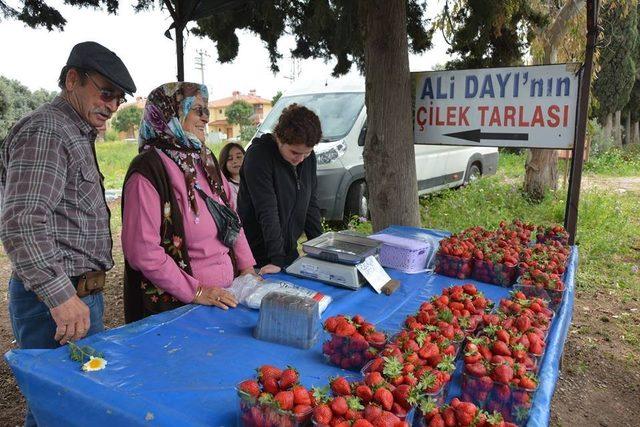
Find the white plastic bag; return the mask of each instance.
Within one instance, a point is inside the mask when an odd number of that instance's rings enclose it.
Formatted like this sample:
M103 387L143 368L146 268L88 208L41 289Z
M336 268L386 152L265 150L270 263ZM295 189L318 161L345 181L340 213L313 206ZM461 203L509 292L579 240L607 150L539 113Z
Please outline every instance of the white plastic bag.
M253 309L259 309L263 297L273 291L277 291L292 295L297 295L314 299L319 302L320 314L324 311L332 300L330 296L323 294L319 292L295 285L289 282L283 281L259 280L259 278L250 274L237 277L232 283L231 287L225 289L233 294L239 303Z

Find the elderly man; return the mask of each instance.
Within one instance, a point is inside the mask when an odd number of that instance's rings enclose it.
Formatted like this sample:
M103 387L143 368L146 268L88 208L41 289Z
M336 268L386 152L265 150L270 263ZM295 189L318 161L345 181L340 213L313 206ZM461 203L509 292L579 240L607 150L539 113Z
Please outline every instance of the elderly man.
M13 331L20 348L52 348L103 330L103 297L101 291L104 284L105 272L113 266L109 210L105 201L103 184L96 157L94 143L97 134L123 101L125 93L133 94L136 88L127 68L116 54L95 42L83 42L73 48L59 78L60 95L20 120L0 145L0 190L3 194L0 221L0 237L12 264L13 273L9 285L9 308ZM35 425L33 418L28 412L26 425Z

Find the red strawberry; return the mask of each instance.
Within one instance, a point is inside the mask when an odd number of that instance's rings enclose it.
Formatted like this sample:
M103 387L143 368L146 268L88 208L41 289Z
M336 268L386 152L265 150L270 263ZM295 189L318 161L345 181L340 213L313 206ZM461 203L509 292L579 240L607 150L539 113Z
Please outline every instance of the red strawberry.
M291 387L297 383L299 378L298 373L294 368L289 367L283 371L279 383L280 389L287 390Z
M385 334L381 332L373 332L367 336L367 341L373 345L380 346L384 345L384 344L386 340Z
M358 314L358 315L353 316L352 321L357 324L360 325L362 325L365 321L364 317Z
M433 416L429 422L428 427L444 427L446 426L442 416L438 413Z
M302 386L294 386L292 390L294 397L294 405L311 405L311 397L308 390Z
M400 422L400 419L391 412L383 411L381 415L377 419L372 422L375 427L392 427L396 426L396 424Z
M338 318L336 317L329 317L325 322L324 327L327 331L332 333L335 332L338 322Z
M299 404L295 406L294 405L293 411L294 415L299 419L303 417L306 417L312 410L313 408L309 405Z
M382 410L379 406L372 404L370 404L365 407L364 414L364 418L371 422L372 422L381 416L382 412Z
M501 341L495 341L493 344L493 353L499 355L507 356L511 356L511 352L508 346L505 342Z
M372 423L365 419L357 419L352 426L353 427L374 427Z
M375 401L381 404L382 408L388 411L392 409L393 403L393 396L391 392L387 389L382 387L375 392L373 397Z
M313 415L314 420L318 423L327 425L331 422L333 415L331 408L325 404L320 404L314 408Z
M473 403L467 402L460 402L458 406L455 408L455 412L456 418L458 425L464 426L468 426L472 423L477 411L477 407Z
M366 403L370 402L373 398L373 392L369 386L365 385L359 385L358 387L357 385L355 392L356 396L360 398L364 403Z
M289 410L293 409L294 405L294 397L293 392L289 391L281 391L275 394L274 398L278 403L280 408L284 410Z
M465 371L470 374L477 377L481 377L486 375L487 373L486 367L481 363L476 363L472 364L465 364Z
M496 366L493 372L493 376L492 376L494 380L503 384L508 384L512 380L514 375L513 368L507 364L503 364Z
M238 388L242 391L248 394L253 397L257 398L259 395L261 390L259 384L254 380L245 380L239 384Z
M379 372L370 372L365 375L365 382L368 386L372 387L382 383L384 383L384 378L383 378L381 373Z
M356 332L356 328L354 325L347 321L342 321L344 322L339 322L335 330L335 334L342 337L347 337L352 335Z
M266 378L262 380L263 387L264 391L275 395L280 390L277 379L274 377L266 377Z
M455 413L453 408L452 407L448 407L442 411L442 418L444 421L444 425L447 427L457 427Z
M347 411L348 407L346 399L342 396L338 396L334 398L333 399L330 404L331 409L334 415L344 415Z
M351 394L351 388L349 383L344 377L338 376L330 380L331 389L336 395L341 396L345 396Z
M276 367L269 365L264 365L257 369L258 373L258 378L260 379L264 379L268 377L273 377L277 380L279 380L281 375L282 375L282 370Z

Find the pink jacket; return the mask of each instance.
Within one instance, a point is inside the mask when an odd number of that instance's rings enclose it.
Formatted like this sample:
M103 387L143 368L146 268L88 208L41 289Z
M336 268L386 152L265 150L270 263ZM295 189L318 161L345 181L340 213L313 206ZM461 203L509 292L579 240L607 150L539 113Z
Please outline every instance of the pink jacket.
M170 180L172 189L182 213L186 240L193 276L189 275L180 268L171 257L166 254L160 243L161 216L159 207L160 203L159 195L151 183L139 174L133 174L126 183L123 196L126 200L122 221L122 244L124 255L131 267L140 272L155 285L185 303L189 303L193 300L197 286L210 287L229 287L233 279L233 269L227 249L217 237L217 229L214 221L201 197L196 194L199 211L199 219L190 209L184 176L177 166L165 153L159 152ZM253 266L255 262L243 230L242 229L234 248L238 269L242 270ZM222 203L219 196L213 194L205 178L204 171L201 167L197 167L197 179L200 186L209 196ZM231 194L230 185L223 175L223 184L226 194ZM232 208L236 210L235 201L231 201Z

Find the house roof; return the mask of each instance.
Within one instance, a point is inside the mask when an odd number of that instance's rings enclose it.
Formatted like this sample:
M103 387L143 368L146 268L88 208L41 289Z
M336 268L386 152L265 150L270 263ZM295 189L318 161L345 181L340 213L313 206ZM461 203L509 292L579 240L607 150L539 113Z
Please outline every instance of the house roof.
M234 91L232 96L220 99L214 100L209 101L209 108L214 108L227 107L231 105L234 101L242 100L247 102L252 105L261 104L271 104L270 100L263 98L259 96L254 93L246 94L241 94L237 91Z

